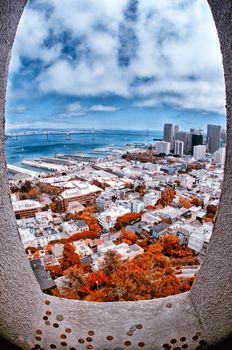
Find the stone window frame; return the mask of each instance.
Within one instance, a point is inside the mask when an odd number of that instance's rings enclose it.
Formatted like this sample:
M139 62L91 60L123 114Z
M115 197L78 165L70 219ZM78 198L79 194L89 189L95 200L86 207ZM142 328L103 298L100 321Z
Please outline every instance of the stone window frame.
M0 266L0 298L1 304L0 335L24 349L104 349L186 349L200 349L220 343L232 334L232 287L231 282L232 260L231 256L232 200L232 56L232 0L208 0L217 30L221 49L225 80L227 120L227 141L224 179L219 208L212 236L205 259L191 290L183 294L159 299L133 302L91 303L73 300L67 300L48 296L42 293L29 265L19 236L10 198L5 155L5 96L10 55L18 23L27 0L1 0L0 9L0 159L0 198L1 202L0 219L0 245L1 249Z

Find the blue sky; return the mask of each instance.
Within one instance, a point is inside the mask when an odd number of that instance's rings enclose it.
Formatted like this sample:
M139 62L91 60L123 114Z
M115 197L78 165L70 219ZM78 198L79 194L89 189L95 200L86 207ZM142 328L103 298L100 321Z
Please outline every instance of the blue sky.
M6 128L26 127L87 128L162 129L164 122L178 123L184 131L192 127L205 127L209 123L225 125L225 104L222 62L216 31L209 8L205 0L166 0L162 1L152 0L119 0L115 1L103 0L29 0L19 25L12 53L7 91Z

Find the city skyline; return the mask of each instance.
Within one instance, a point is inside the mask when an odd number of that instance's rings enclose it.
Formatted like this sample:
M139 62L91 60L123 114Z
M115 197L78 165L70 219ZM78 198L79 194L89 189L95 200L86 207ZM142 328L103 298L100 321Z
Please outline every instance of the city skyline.
M194 2L170 1L159 4L154 1L131 1L121 0L113 4L103 0L99 1L97 7L93 0L86 7L84 1L70 1L69 6L63 6L64 0L47 2L43 0L31 1L27 5L18 29L12 54L7 91L6 127L50 127L91 128L146 129L161 130L164 121L179 124L181 129L193 127L206 127L208 123L225 125L224 86L221 58L215 27L207 4L200 0ZM191 26L188 20L191 15Z

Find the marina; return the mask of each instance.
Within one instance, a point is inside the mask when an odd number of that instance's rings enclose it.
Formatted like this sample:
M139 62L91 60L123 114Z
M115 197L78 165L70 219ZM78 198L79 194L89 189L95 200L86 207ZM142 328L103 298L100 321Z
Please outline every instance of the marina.
M33 177L37 176L41 173L35 171L20 167L10 164L7 164L7 168L8 172L14 175L20 174L24 174L29 175Z

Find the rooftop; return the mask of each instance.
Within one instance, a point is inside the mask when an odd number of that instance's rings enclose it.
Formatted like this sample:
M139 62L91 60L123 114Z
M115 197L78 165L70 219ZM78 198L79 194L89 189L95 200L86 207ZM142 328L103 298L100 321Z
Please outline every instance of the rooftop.
M37 201L27 199L27 200L14 201L12 204L13 204L13 209L15 212L25 210L41 208L41 204Z

